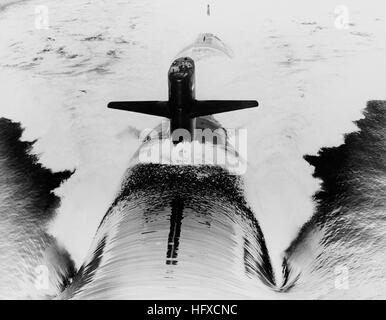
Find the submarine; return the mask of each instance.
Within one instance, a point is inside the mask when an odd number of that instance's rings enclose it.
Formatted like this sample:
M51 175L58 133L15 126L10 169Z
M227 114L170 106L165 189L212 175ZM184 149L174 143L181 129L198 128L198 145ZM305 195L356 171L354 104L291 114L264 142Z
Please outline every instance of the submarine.
M141 161L127 167L116 194L109 205L97 229L88 252L78 269L70 261L67 265L55 258L53 264L59 269L47 273L50 284L49 290L42 289L40 281L31 284L31 297L41 297L47 299L158 299L166 297L170 299L262 299L275 292L278 286L262 229L245 196L242 176L232 174L230 170L217 164L187 165L170 165L163 162L147 163ZM196 101L195 96L194 61L190 58L179 58L172 63L169 72L169 100L165 102L150 101L136 102L111 102L108 107L170 118L171 130L185 129L192 133L196 130L211 130L224 129L212 114L256 107L258 102L250 100L224 100ZM226 138L216 141L226 149L230 148ZM150 136L150 140L170 140L158 135ZM145 139L139 149L151 143ZM44 279L44 273L39 273L37 279ZM32 270L29 278L34 279ZM136 152L133 159L139 156Z
M123 110L168 118L170 119L170 131L172 134L176 130L186 130L189 134L191 141L195 136L194 132L196 128L196 118L221 113L256 107L258 106L257 100L196 100L195 95L195 64L192 58L188 57L181 57L174 60L169 69L168 74L168 101L115 101L108 103L108 108ZM183 141L181 135L177 138L173 135L173 142L178 143Z
M262 298L275 287L275 278L263 233L255 216L244 197L242 176L233 174L228 170L218 165L169 165L161 161L157 163L138 163L129 166L125 173L118 192L101 221L86 259L69 284L59 295L57 299L156 299L162 297L173 299L231 298L235 299ZM259 104L252 100L219 100L199 101L195 99L195 71L193 58L183 57L175 60L168 71L169 89L169 101L132 101L110 102L107 107L169 118L171 132L183 129L194 135L194 130L217 129L222 128L220 123L211 114L255 107ZM154 135L154 140L163 140L162 136ZM140 149L148 143L145 138ZM226 148L226 141L218 140Z

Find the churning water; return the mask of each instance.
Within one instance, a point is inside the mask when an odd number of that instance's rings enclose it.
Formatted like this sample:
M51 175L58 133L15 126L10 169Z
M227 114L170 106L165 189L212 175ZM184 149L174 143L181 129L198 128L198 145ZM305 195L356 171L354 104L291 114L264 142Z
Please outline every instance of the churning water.
M385 142L386 115L384 102L370 100L385 99L384 87L386 10L382 1L373 1L371 7L356 0L347 5L348 25L341 28L338 22L341 11L334 1L242 1L210 1L211 15L206 14L206 1L129 1L50 0L43 9L39 0L12 3L2 1L0 9L0 72L1 93L0 116L4 117L0 123L0 179L0 297L129 298L384 298L386 294L384 269L386 238L385 209ZM210 166L169 166L155 163L133 165L130 161L141 144L138 135L143 129L156 127L161 120L147 116L107 110L105 105L112 100L164 100L167 95L166 71L176 54L191 51L191 45L203 32L215 35L229 54L221 55L218 50L199 52L196 83L198 99L256 99L261 103L258 109L216 116L217 126L248 129L248 171L240 176L231 175L225 168ZM48 266L50 278L48 287L43 290L36 286L36 267ZM48 28L36 18L47 12Z

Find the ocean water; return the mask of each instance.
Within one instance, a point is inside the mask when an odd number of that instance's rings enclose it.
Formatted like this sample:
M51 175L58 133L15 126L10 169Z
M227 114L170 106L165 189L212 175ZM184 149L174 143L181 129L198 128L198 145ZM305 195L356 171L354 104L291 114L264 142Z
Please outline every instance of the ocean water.
M21 153L37 155L38 162L53 172L75 171L61 183L48 183L47 189L39 191L34 180L23 192L25 199L11 197L20 183L8 184L24 167L2 167L1 176L8 177L1 193L10 203L2 206L2 234L26 234L18 229L41 230L13 243L8 236L2 240L2 269L12 264L27 270L12 275L29 274L30 296L42 296L33 285L34 266L43 262L29 263L13 254L24 240L46 244L30 250L43 256L48 242L59 242L54 251L64 262L59 263L70 279L75 265L80 271L62 297L94 298L107 294L112 298L145 296L149 291L174 297L200 296L209 285L208 297L339 298L384 298L385 184L385 105L380 101L367 104L369 100L384 100L385 56L384 32L386 15L382 1L373 1L371 6L358 0L347 3L347 29L341 26L342 9L333 1L247 1L210 1L211 15L206 14L206 1L144 1L49 1L44 4L33 0L2 7L0 14L0 71L1 93L0 115L14 122L2 122L2 142L9 135L16 135L14 144L37 140ZM173 58L197 39L202 32L212 32L232 51L232 55L209 54L197 60L197 99L257 99L261 106L257 109L215 116L223 128L246 128L248 135L248 170L240 179L243 205L230 201L237 214L218 201L218 185L205 196L189 199L189 184L180 190L180 198L173 200L172 192L161 192L159 188L176 186L154 181L154 189L166 199L158 205L153 195L133 200L139 190L117 203L131 160L142 143L137 137L143 129L156 127L161 120L146 115L128 114L105 109L110 100L136 99L153 100L167 98L166 72ZM173 208L183 207L179 243L178 264L166 264ZM44 220L27 202L33 196L25 190L35 193L40 200L54 194L62 200ZM22 297L26 290L20 282L20 287L0 286L2 296ZM20 205L30 212L34 227L30 228L25 220L9 220L8 215L23 216ZM24 155L10 156L10 144L2 144L2 158L18 162ZM47 296L59 294L65 286L53 280L52 291ZM224 172L202 168L210 177L228 177ZM191 181L196 168L184 168L182 174ZM146 212L160 212L149 222ZM228 188L233 182L225 178Z

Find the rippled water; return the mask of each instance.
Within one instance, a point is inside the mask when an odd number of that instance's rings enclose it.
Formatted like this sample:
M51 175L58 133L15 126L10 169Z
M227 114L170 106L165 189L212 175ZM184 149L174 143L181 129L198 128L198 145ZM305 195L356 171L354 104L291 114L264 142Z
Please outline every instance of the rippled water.
M1 189L9 202L3 207L2 224L4 230L35 229L38 224L42 230L13 243L5 236L3 244L40 241L55 236L71 255L80 271L62 297L143 297L147 295L173 297L296 298L333 298L384 297L385 181L385 106L380 101L369 104L365 118L355 125L352 121L365 117L362 112L368 100L385 99L383 70L386 66L384 36L386 16L383 1L373 1L371 6L356 0L348 4L350 23L348 30L334 27L336 2L296 1L293 5L281 0L258 2L211 1L211 17L206 16L206 1L188 1L175 12L176 1L49 1L49 29L37 29L35 9L41 2L32 0L7 6L0 11L0 50L1 116L21 123L25 130L21 140L35 141L32 151L43 165L55 171L77 169L59 188L57 183L42 191L31 184L23 192L25 200L14 199L11 183ZM202 99L258 99L261 108L215 117L224 128L244 127L248 130L248 172L237 180L218 168L166 168L153 165L134 167L134 179L122 179L140 143L137 136L143 129L155 127L161 121L151 117L106 110L107 101L125 99L165 99L167 94L166 71L175 55L190 49L190 45L204 32L214 33L232 53L224 56L207 52L197 63L197 98ZM48 219L32 214L33 228L23 219L9 220L7 213L20 217L24 208L34 208L51 194L53 188L62 203ZM3 259L5 268L13 263L29 274L30 295L35 296L33 266L42 262L27 263L18 257L16 245L2 251L16 260ZM24 168L2 166L1 175L13 180ZM25 288L16 281L23 272L13 274L15 296L22 296ZM23 156L10 156L9 146L2 145L2 156L15 162ZM31 248L31 255L44 256L46 245ZM349 287L342 289L336 282L348 273ZM315 155L321 147L326 147L319 157L302 158L306 154ZM53 280L51 295L61 290L60 285ZM0 291L4 297L11 291L3 284ZM362 133L352 133L344 139L343 135L359 128ZM221 191L234 190L233 196ZM30 202L34 194L40 201Z

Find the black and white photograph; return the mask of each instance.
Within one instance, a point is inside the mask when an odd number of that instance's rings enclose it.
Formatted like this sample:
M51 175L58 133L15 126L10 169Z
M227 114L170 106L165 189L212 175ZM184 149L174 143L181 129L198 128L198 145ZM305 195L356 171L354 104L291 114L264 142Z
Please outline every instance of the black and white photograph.
M242 301L283 300L386 300L386 2L382 0L239 0L0 0L0 300L116 300L145 301L142 319L182 319L189 314L197 320L213 314L220 320L241 313ZM193 301L181 307L178 302Z

